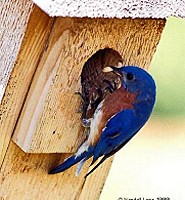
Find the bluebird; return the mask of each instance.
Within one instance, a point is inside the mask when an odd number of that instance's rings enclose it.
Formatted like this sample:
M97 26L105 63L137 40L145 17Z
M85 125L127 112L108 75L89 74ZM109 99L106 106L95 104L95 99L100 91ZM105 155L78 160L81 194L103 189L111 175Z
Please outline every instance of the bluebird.
M62 172L69 168L78 162L76 173L77 176L79 174L85 161L92 157L93 159L91 165L93 165L101 156L101 160L95 166L86 176L87 176L91 173L101 164L108 158L114 154L122 148L143 126L147 121L150 116L155 102L156 92L156 88L155 83L151 75L144 70L138 67L134 66L125 66L118 68L111 66L104 69L104 72L107 73L114 72L120 79L120 83L116 90L115 90L104 98L98 105L95 111L93 117L89 121L90 131L88 136L86 140L79 148L75 154L68 158L61 164L49 172L51 174Z

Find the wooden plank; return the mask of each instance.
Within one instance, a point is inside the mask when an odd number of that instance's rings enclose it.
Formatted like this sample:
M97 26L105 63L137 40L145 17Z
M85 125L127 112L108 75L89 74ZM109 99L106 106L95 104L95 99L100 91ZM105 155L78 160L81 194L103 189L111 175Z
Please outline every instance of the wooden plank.
M181 0L168 1L164 0L158 1L148 0L144 1L132 0L126 0L122 1L116 0L115 1L111 0L105 2L103 1L93 1L89 0L79 1L68 1L67 4L65 0L46 0L48 1L33 0L38 6L51 16L64 17L75 17L106 18L125 18L123 17L132 18L166 18L172 16L181 17L185 17L185 1Z
M12 142L11 142L0 172L0 198L8 200L16 200L14 199L25 200L41 199L48 200L46 199L54 200L64 200L77 199L83 187L84 181L85 181L83 172L78 178L74 176L75 171L74 167L70 170L65 173L60 174L56 175L47 175L48 168L50 168L55 164L61 161L60 159L61 155L59 154L26 154ZM84 170L87 171L87 164ZM63 159L68 155L62 157Z
M85 182L83 186L83 188L80 194L79 199L80 200L88 199L92 200L96 200L99 199L101 193L103 188L108 174L112 164L113 158L112 156L111 158L109 158L98 168L97 169L95 173L94 173L90 176L88 178Z
M30 120L35 123L36 131L33 131L31 144L30 148L32 152L40 150L47 152L46 147L50 152L54 151L54 145L58 146L56 151L73 151L83 138L82 131L79 120L79 115L75 112L79 105L79 97L74 96L74 91L78 89L80 72L84 62L95 52L100 48L111 47L119 51L125 59L125 64L135 64L147 68L158 43L165 22L162 20L119 20L115 19L110 20L70 19L57 19L50 35L48 45L43 54L38 67L17 127L15 136L17 138L20 133L20 124L25 131L29 126ZM64 173L53 175L48 175L47 171L63 161L69 154L29 154L22 152L12 141L8 148L0 173L0 197L9 200L14 200L16 198L21 200L44 199L68 200L69 199L88 199L93 200L98 199L113 159L109 159L87 179L83 179L88 169L90 161L86 163L79 177L74 176L76 165ZM53 135L58 135L55 139L49 138L48 134L51 131ZM39 114L37 123L33 119L33 115ZM42 108L40 113L35 113L35 107ZM77 131L71 126L77 122ZM22 131L23 137L27 135ZM71 147L74 143L76 147ZM38 139L38 143L34 140ZM58 148L61 144L62 148Z
M50 18L39 9L36 7L33 11L29 21L28 26L17 61L13 71L10 78L4 97L0 106L0 131L1 135L0 140L0 165L1 165L9 143L12 134L17 120L20 112L23 105L24 100L28 90L34 74L37 67L38 62L43 51L44 46L47 40L51 27L52 27L53 19Z
M16 60L22 40L24 35L33 4L31 0L21 0L17 1L1 1L0 4L0 67L0 103L2 99L2 98L4 94L7 83Z
M0 172L0 198L8 200L15 200L15 198L21 200L31 200L35 199L54 200L52 199L61 200L69 200L82 199L97 200L99 196L104 183L111 164L109 159L107 163L103 163L101 167L97 169L96 173L93 174L86 179L84 179L85 174L87 173L90 162L87 162L83 168L82 172L77 178L75 175L76 165L69 170L64 173L53 175L48 175L47 173L48 169L50 169L58 163L65 159L65 158L70 155L66 154L61 155L59 154L31 154L25 153L12 142L11 142L1 169Z
M85 137L80 121L80 116L77 112L81 98L74 93L80 88L79 80L82 67L85 61L94 53L98 50L106 47L110 47L116 50L122 55L125 60L124 64L128 65L136 65L147 68L155 51L160 38L161 33L165 23L165 20L139 19L90 19L68 18L57 18L53 27L49 40L48 47L45 51L40 61L37 71L35 75L27 98L15 131L13 139L25 152L44 153L67 152L74 152Z

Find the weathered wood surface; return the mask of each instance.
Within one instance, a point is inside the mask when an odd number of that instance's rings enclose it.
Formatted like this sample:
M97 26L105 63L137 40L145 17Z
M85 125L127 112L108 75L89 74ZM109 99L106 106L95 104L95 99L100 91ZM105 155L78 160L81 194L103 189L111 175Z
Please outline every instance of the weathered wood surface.
M1 135L0 140L0 166L2 162L5 154L16 123L24 102L26 96L36 69L41 55L43 53L49 33L53 23L53 19L50 18L39 9L35 8L31 16L27 30L21 47L21 50L17 59L16 64L12 73L8 84L5 93L4 97L0 106L0 131Z
M4 94L7 83L11 72L14 66L16 59L25 31L29 17L33 4L31 0L8 1L7 1L3 0L4 1L0 1L0 103Z
M39 0L33 0L38 6L51 16L64 17L90 17L95 18L99 17L108 18L125 18L123 17L130 18L166 18L172 16L185 17L185 0L173 0L169 1L163 0L158 1L148 0L143 1L133 0L124 0L120 1L118 0L96 1L87 0L81 1L76 1L54 0L41 1Z
M27 150L31 152L70 152L75 150L84 137L83 130L80 124L80 115L76 112L78 108L80 101L79 97L73 94L79 87L79 79L82 67L85 61L94 53L101 48L107 47L111 47L119 51L123 56L125 60L125 64L134 64L147 68L158 43L165 22L162 20L138 20L122 19L124 20L113 19L109 20L103 19L92 20L88 19L71 19L69 18L51 19L35 8L30 20L25 38L18 58L18 62L13 71L3 102L5 102L1 112L3 120L0 125L4 136L1 143L2 147L2 166L0 172L0 198L10 200L18 199L22 200L43 199L54 199L58 200L79 199L98 199L102 188L111 165L112 159L108 159L99 169L85 180L84 176L87 172L90 161L86 163L79 177L74 176L76 165L64 173L53 175L47 175L48 170L52 168L65 159L70 154L31 154L25 153L12 142L8 145L11 134L15 131L14 140L18 142L19 137L21 139L19 144L29 144ZM33 131L30 136L26 134L28 129ZM14 129L16 122L19 125ZM31 140L25 140L31 138Z
M36 199L43 200L54 200L52 199L61 200L70 200L79 199L83 200L90 199L88 200L94 199L94 200L98 199L107 175L110 164L105 163L93 174L87 179L84 179L85 173L87 173L89 162L86 163L82 172L79 177L75 177L75 166L70 169L64 173L53 175L48 175L47 173L48 169L60 162L69 155L51 154L26 154L12 142L11 142L2 166L0 174L0 199L7 200L15 200L15 198L21 200L31 200Z
M54 24L48 40L48 45L40 59L39 64L32 83L17 125L15 131L13 139L25 152L44 153L67 152L65 153L74 152L85 137L83 133L80 121L80 115L77 111L80 103L80 97L74 94L80 87L79 80L82 67L85 61L94 53L101 48L110 47L116 50L122 55L125 60L124 64L135 65L148 68L153 54L159 41L164 24L164 20L140 19L120 19L87 19L65 18L57 18ZM28 60L33 58L28 56Z
M13 71L0 109L1 111L1 121L0 125L1 135L1 155L0 184L0 199L12 200L17 199L23 200L42 199L54 199L58 200L79 199L98 199L110 167L111 159L110 159L105 163L92 175L87 180L83 179L88 170L89 161L85 166L81 174L77 179L74 175L76 165L64 174L60 174L52 176L47 174L48 170L54 167L69 155L65 154L29 154L22 152L20 148L12 142L9 143L10 138L18 118L28 90L41 56L47 47L49 34L53 24L53 20L47 16L37 8L35 8L31 16L26 34L18 58L17 62Z

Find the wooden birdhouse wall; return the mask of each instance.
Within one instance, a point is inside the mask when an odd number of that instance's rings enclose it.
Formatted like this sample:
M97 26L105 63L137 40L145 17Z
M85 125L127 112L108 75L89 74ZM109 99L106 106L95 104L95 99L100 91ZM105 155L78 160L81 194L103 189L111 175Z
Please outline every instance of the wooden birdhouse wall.
M4 135L1 144L2 151L1 158L1 162L0 197L12 199L16 196L17 199L75 199L98 199L102 188L111 165L112 159L108 159L98 170L87 179L84 179L84 175L88 170L88 161L82 173L78 178L74 177L75 166L64 173L52 176L47 174L47 171L66 158L69 154L53 154L56 153L70 153L75 151L79 145L85 138L85 134L80 122L80 114L77 112L80 104L80 97L74 93L80 89L80 76L83 66L87 59L100 49L108 47L118 51L123 57L125 65L136 65L147 69L158 44L163 28L165 24L165 20L155 19L100 19L78 18L51 18L37 7L34 7L15 66L10 78L0 109L7 110L1 114L0 130ZM10 141L12 137L14 142Z
M84 139L85 137L80 121L80 115L78 111L80 104L80 97L74 93L80 89L80 75L84 64L90 56L100 49L103 49L107 47L112 48L120 53L123 57L125 65L135 65L144 68L148 68L150 62L160 37L164 24L164 20L146 19L115 19L61 18L57 18L52 21L52 27L48 22L46 32L49 28L49 33L46 37L47 42L41 51L40 45L34 48L35 52L42 51L36 64L36 70L27 95L16 126L13 137L14 142L22 148L25 152L38 153L53 153L60 152L67 153L74 152ZM30 53L26 58L25 62L28 63L34 59ZM37 37L42 36L44 32L37 32ZM26 38L29 42L32 38ZM31 37L34 38L34 33Z

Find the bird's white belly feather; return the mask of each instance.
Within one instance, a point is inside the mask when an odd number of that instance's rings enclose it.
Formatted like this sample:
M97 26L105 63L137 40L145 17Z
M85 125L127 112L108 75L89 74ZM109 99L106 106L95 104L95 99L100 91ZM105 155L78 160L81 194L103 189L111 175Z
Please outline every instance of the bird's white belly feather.
M103 116L102 110L103 100L98 106L94 114L94 116L91 122L90 129L89 137L88 138L88 142L89 144L93 144L95 140L95 139L99 133L99 125L102 119L102 114Z

